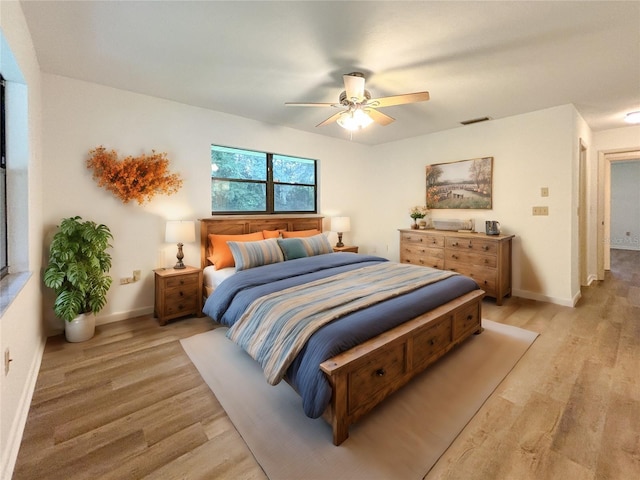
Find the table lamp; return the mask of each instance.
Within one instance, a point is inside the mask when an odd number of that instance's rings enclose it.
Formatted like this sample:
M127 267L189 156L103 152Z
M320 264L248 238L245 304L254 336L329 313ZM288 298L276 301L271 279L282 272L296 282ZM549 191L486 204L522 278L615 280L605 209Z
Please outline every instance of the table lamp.
M185 267L183 260L184 256L182 248L183 246L183 242L195 242L195 221L166 221L165 241L168 243L177 243L178 250L176 257L178 261L173 268L178 269L184 269Z
M337 232L338 236L338 242L335 247L343 247L344 245L342 242L342 236L344 232L350 232L350 217L342 216L337 217L331 217L331 230Z

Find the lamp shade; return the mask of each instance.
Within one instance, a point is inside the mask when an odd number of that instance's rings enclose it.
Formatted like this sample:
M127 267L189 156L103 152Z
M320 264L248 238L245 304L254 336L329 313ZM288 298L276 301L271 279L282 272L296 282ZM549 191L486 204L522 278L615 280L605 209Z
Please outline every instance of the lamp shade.
M180 243L195 242L195 221L166 221L165 241L168 243Z
M331 217L331 231L338 232L342 233L350 231L350 217L344 216L337 217Z

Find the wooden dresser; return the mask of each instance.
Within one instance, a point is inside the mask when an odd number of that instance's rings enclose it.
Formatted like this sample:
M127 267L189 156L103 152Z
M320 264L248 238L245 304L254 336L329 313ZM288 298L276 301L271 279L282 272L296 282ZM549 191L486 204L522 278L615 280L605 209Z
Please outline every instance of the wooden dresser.
M501 306L503 297L511 295L511 271L512 241L513 235L497 235L493 236L482 233L465 233L449 231L431 230L420 230L402 229L400 233L400 262L413 264L454 271L473 278L488 296L496 298L496 304Z

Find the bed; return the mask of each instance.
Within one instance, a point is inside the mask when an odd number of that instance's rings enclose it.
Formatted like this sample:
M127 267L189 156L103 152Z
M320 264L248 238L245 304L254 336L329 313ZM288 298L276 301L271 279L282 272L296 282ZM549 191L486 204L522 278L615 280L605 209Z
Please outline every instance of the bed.
M282 362L260 357L261 347L250 353L262 364L269 383L277 383L283 378L301 395L304 412L311 418L322 416L332 427L334 444L338 445L347 439L350 426L419 373L473 334L481 332L481 302L484 292L469 278L447 272L391 262L378 256L347 253L313 254L287 257L289 246L300 242L307 246L322 238L322 216L279 215L275 216L220 216L201 220L201 265L205 271L221 273L226 268L214 258L213 237L219 240L229 236L261 234L275 237L309 235L305 241L280 240L249 240L241 245L230 237L235 254L240 245L244 250L251 245L271 245L279 241L286 261L275 261L246 269L241 256L237 266L227 271L216 281L206 273L204 313L229 328L227 334L249 352L252 347L247 338L261 336L262 323L249 324L254 316L247 313L252 309L270 312L276 323L288 316L280 310L285 305L292 305L300 298L340 297L350 290L358 290L358 302L337 303L333 311L318 313L321 325L310 332L304 344L290 351L280 352ZM300 308L314 308L311 301L300 302ZM301 296L299 289L315 289ZM213 262L224 268L213 269Z

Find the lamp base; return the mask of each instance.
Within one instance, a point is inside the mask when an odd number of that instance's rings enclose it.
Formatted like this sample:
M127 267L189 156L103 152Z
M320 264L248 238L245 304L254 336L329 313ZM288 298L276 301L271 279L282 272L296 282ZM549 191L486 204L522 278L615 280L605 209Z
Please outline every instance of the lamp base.
M336 247L344 247L344 243L342 241L342 232L338 232L338 244L337 242Z
M176 257L178 261L177 262L174 266L173 268L176 269L185 269L186 267L182 261L184 257L183 251L182 249L183 245L182 243L178 243L177 245L178 249Z

